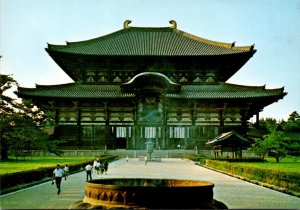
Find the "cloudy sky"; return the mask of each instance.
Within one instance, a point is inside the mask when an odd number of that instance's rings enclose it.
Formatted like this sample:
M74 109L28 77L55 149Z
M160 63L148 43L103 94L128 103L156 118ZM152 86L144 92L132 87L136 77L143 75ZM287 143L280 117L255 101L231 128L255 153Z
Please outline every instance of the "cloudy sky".
M232 77L226 82L236 84L260 86L265 84L267 88L277 88L284 87L288 95L281 100L267 107L260 113L260 117L270 117L278 119L287 119L289 114L295 111L300 112L300 0L188 0L39 0L0 0L1 29L0 44L1 65L0 70L1 74L12 74L22 87L33 87L37 84L49 85L73 82L58 66L45 51L47 43L56 44L65 44L65 41L80 41L105 35L122 29L124 20L128 19L132 20L131 26L144 27L170 27L169 20L176 20L178 29L203 38L223 42L236 42L236 46L255 44L257 51L251 59Z

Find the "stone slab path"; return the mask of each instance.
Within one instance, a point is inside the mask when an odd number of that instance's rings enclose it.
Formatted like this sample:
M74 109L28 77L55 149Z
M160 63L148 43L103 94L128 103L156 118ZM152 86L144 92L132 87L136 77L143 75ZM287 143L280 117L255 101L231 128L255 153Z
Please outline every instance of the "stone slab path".
M214 199L223 202L229 209L300 209L300 198L289 195L234 178L227 175L210 170L196 165L191 161L180 159L171 158L169 159L164 159L160 162L150 162L146 165L137 159L131 159L127 162L124 158L110 163L107 175L103 175L101 179L114 178L162 178L183 179L208 181L215 184L214 191ZM28 188L1 196L0 201L1 209L68 209L71 204L84 198L84 189L86 178L85 172L81 172L70 176L67 180L62 180L62 191L60 195L57 195L57 191L55 185L51 185L51 182L47 182ZM93 174L93 179L101 178L99 175Z

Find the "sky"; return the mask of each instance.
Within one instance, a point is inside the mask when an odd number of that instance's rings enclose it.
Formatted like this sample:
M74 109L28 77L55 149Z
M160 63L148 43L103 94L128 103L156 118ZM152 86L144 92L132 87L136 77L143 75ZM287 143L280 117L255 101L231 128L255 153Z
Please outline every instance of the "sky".
M21 87L35 87L35 84L44 85L52 85L73 82L45 51L47 43L56 44L63 44L67 41L80 41L99 37L122 29L124 21L128 19L133 22L129 26L144 27L170 27L169 20L176 20L178 29L197 36L215 41L226 42L230 43L235 42L237 46L250 45L255 44L256 53L240 70L227 81L229 83L254 86L266 85L266 88L283 88L288 94L283 99L268 106L260 113L260 118L274 118L278 120L287 120L288 116L294 111L300 112L300 0L187 0L58 0L0 0L0 53L2 57L0 63L0 74L12 74Z

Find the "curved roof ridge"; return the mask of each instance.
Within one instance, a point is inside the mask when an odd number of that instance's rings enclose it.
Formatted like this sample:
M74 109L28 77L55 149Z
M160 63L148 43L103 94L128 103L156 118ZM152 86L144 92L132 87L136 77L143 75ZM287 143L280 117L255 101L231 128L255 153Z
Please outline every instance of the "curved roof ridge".
M265 89L265 85L246 85L231 83L223 82L221 82L219 83L225 86L239 87L252 88L256 88L260 90L264 90Z
M53 44L47 43L49 49L53 48L57 48L64 47L72 45L77 45L84 44L90 42L98 41L100 39L105 39L115 35L123 32L129 29L122 29L118 30L114 32L104 35L89 39L78 41L66 41L66 44L65 45L59 44Z
M244 85L231 83L221 82L219 83L223 83L223 85L231 86L234 87L234 86L237 87L254 88L255 88L259 90L277 91L284 91L284 85L283 87L275 88L266 88L266 84L258 86L248 85Z
M58 84L50 85L43 85L35 84L36 88L44 88L44 89L56 87L60 87L73 86L79 84L77 83L82 83L80 82L71 82L69 83Z
M92 42L97 41L100 39L102 39L104 40L111 37L119 34L124 33L128 31L132 31L137 30L135 31L142 30L146 30L151 31L156 30L163 30L163 29L172 31L172 28L168 27L127 27L129 28L124 28L110 33L108 34L102 35L94 38L78 41L66 41L66 43L65 45L61 44L55 45L57 44L53 44L47 43L49 48L49 44L52 47L63 47L72 45L76 44L76 45L80 44L84 44L88 42Z
M252 88L256 88L260 90L264 90L265 89L265 85L257 85L259 86L237 84L224 82L215 82L211 83L205 83L198 85L200 84L194 85L195 84L182 85L186 87L191 86L221 86L219 85L223 86L232 87ZM280 88L276 88L276 90L278 89L282 89L282 87ZM267 90L269 90L268 88Z
M253 45L249 46L235 46L235 42L230 43L224 42L215 41L200 37L196 36L191 34L177 29L173 29L173 30L182 35L192 39L196 41L211 45L215 46L222 47L230 49L243 50L241 51L251 50L253 49Z
M134 76L131 80L126 83L123 84L129 84L134 83L134 81L138 78L145 76L155 76L160 77L162 78L170 84L173 85L178 85L178 83L174 82L168 77L164 74L157 72L144 72L140 73Z
M180 92L181 86L180 84L174 82L165 75L161 73L157 72L143 72L134 76L131 80L126 83L121 84L121 87L124 92L129 91L134 91L134 90L138 85L141 89L145 84L145 86L149 85L149 83L147 82L151 81L150 83L150 85L159 86L161 86L169 92ZM157 82L155 85L155 81L160 81L159 84Z
M174 29L174 31L176 30L176 32L184 36L192 39L199 42L204 42L204 43L216 46L222 47L231 48L232 44L233 43L229 43L214 41L200 37L196 36L186 32L176 29Z
M67 87L88 85L89 86L121 86L118 84L103 83L87 82L71 82L69 83L59 84L47 85L43 85L35 84L36 86L36 88L41 89L47 89L63 87ZM29 88L21 87L24 89L36 89L34 88Z

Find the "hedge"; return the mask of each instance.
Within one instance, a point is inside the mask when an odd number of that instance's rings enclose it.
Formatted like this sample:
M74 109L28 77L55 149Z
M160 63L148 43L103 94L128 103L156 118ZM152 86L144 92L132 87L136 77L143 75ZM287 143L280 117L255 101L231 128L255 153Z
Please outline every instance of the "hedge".
M212 160L207 160L205 165L209 167L213 168L233 174L241 176L251 180L255 180L273 185L286 189L288 191L292 191L298 193L300 193L300 174L295 172L283 172L267 169L262 169L254 167L244 166L239 165L222 161Z
M12 173L5 174L0 177L1 178L0 183L1 181L1 191L2 191L8 188L13 187L20 184L26 184L38 181L40 181L45 178L49 177L50 178L52 177L53 171L56 167L57 166L52 166L54 167L42 167L37 169ZM87 164L93 162L93 159L85 161L81 161L80 163L74 163L68 164L69 166L69 171L72 173L82 171ZM100 159L102 160L106 160L110 162L116 159L118 157L116 156L112 156L108 155L110 156L101 156Z

